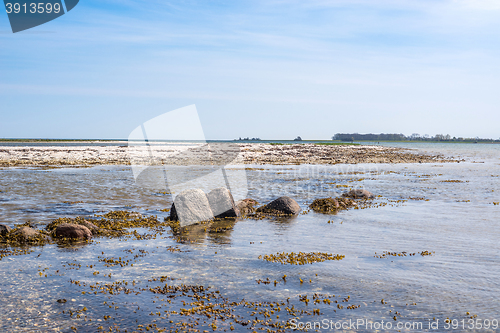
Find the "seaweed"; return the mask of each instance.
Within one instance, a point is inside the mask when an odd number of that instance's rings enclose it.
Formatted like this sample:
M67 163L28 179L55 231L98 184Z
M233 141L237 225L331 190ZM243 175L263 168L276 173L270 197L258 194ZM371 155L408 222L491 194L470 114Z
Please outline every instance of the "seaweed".
M315 252L305 253L304 252L294 253L295 252L287 253L284 252L280 253L278 252L276 255L272 254L269 255L259 256L259 259L265 260L271 262L277 262L282 264L299 265L311 264L315 262L323 262L327 260L341 260L346 257L344 255L323 253L319 252Z
M346 210L350 208L356 207L357 205L355 201L351 199L342 197L337 198L333 198L329 198L315 199L309 206L312 210L319 213L328 214L334 214L341 210Z

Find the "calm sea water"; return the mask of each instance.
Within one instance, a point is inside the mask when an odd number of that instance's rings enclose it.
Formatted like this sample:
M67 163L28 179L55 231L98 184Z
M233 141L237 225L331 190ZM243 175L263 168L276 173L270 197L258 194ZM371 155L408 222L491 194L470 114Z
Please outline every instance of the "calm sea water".
M347 165L325 166L247 166L248 196L264 204L285 194L297 200L305 212L313 199L339 195L347 189L364 187L378 196L374 201L378 207L345 211L333 216L311 212L289 219L239 220L223 233L194 232L186 237L190 242L178 243L169 230L153 240L97 239L88 245L65 248L50 244L29 254L0 259L0 330L7 332L32 331L72 331L71 326L85 332L94 332L100 324L106 328L115 324L132 332L139 323L150 323L161 302L147 291L136 295L81 294L89 288L75 286L70 280L92 283L136 280L138 288L151 285L147 279L167 275L175 279L172 284L202 285L213 287L232 300L288 301L297 308L308 310L320 308L320 316L298 316L305 322L326 320L335 322L362 321L391 323L393 328L378 331L397 331L396 323L422 323L422 329L400 329L404 331L447 331L444 321L448 318L460 324L454 331L475 331L460 326L475 315L473 328L478 328L477 320L484 324L500 320L499 300L500 296L500 205L493 204L500 201L500 151L498 145L462 144L413 144L408 148L463 157L467 162L445 164ZM9 168L0 169L0 223L12 225L30 220L42 227L55 218L81 216L113 210L131 210L162 218L169 214L160 210L171 206L172 199L161 183L146 187L136 185L130 168L125 166L100 166L91 168L63 168L59 169ZM259 255L283 252L324 252L346 255L343 260L293 266L259 260ZM311 300L314 293L334 295L337 301L349 297L342 310L333 305L306 305L298 300L300 295L307 295ZM103 254L107 256L135 260L134 265L106 267L96 259ZM416 253L430 250L432 256L374 257L384 251ZM78 311L86 307L85 313L92 321L70 317L66 310ZM158 327L172 328L171 319L157 320ZM255 283L267 279L281 281L276 285ZM376 331L364 326L344 331ZM251 309L245 309L238 314L250 318ZM174 302L170 305L161 304L162 309L179 307ZM235 331L248 332L247 327L237 326ZM169 246L174 246L184 252L168 251ZM290 319L284 310L279 319ZM55 301L65 298L69 302L61 304ZM361 306L355 309L346 309L352 304ZM113 319L105 321L103 315L111 315ZM142 249L144 256L133 258ZM285 273L287 278L286 284L280 279ZM491 327L477 331L496 331ZM429 329L429 322L439 329ZM190 172L200 172L193 167Z

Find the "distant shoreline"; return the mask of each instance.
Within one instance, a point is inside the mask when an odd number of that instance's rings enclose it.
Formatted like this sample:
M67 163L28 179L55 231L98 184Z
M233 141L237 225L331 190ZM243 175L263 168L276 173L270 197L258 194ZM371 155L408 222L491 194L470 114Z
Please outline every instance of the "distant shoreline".
M307 143L283 144L222 142L208 146L201 143L193 143L185 142L148 145L141 144L128 146L114 141L113 144L103 145L87 143L79 145L73 141L66 145L59 142L52 144L47 142L43 145L29 145L17 144L0 146L0 167L33 166L49 167L66 166L123 165L220 165L233 164L242 165L255 164L286 165L309 164L331 164L386 163L443 163L464 161L437 155L421 153L409 149L374 145L364 145Z

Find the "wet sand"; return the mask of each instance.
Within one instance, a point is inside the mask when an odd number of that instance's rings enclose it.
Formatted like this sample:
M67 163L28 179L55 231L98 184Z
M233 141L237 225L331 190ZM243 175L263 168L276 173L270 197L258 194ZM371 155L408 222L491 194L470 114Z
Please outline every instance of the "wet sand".
M432 163L457 162L457 159L449 158L440 155L422 154L415 150L388 147L361 145L329 145L307 144L273 145L265 143L213 143L209 145L172 143L153 144L149 147L140 145L129 147L125 143L119 146L115 145L92 146L88 145L74 146L49 145L43 146L0 146L0 167L27 166L81 166L104 165L126 165L135 164L158 165L164 164L175 165L245 164L265 164L282 165L305 164L346 164L369 163Z

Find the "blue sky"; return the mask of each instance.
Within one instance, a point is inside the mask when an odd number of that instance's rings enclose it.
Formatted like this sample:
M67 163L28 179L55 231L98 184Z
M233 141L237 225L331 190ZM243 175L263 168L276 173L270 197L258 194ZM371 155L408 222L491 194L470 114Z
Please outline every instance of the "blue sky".
M149 119L184 106L196 104L207 139L230 139L247 136L268 139L292 139L298 135L305 139L328 139L337 132L447 134L468 137L500 138L500 93L500 2L493 0L414 1L364 0L272 0L232 1L83 0L70 12L50 23L12 35L6 13L0 13L0 137L83 138L127 138L132 130Z

